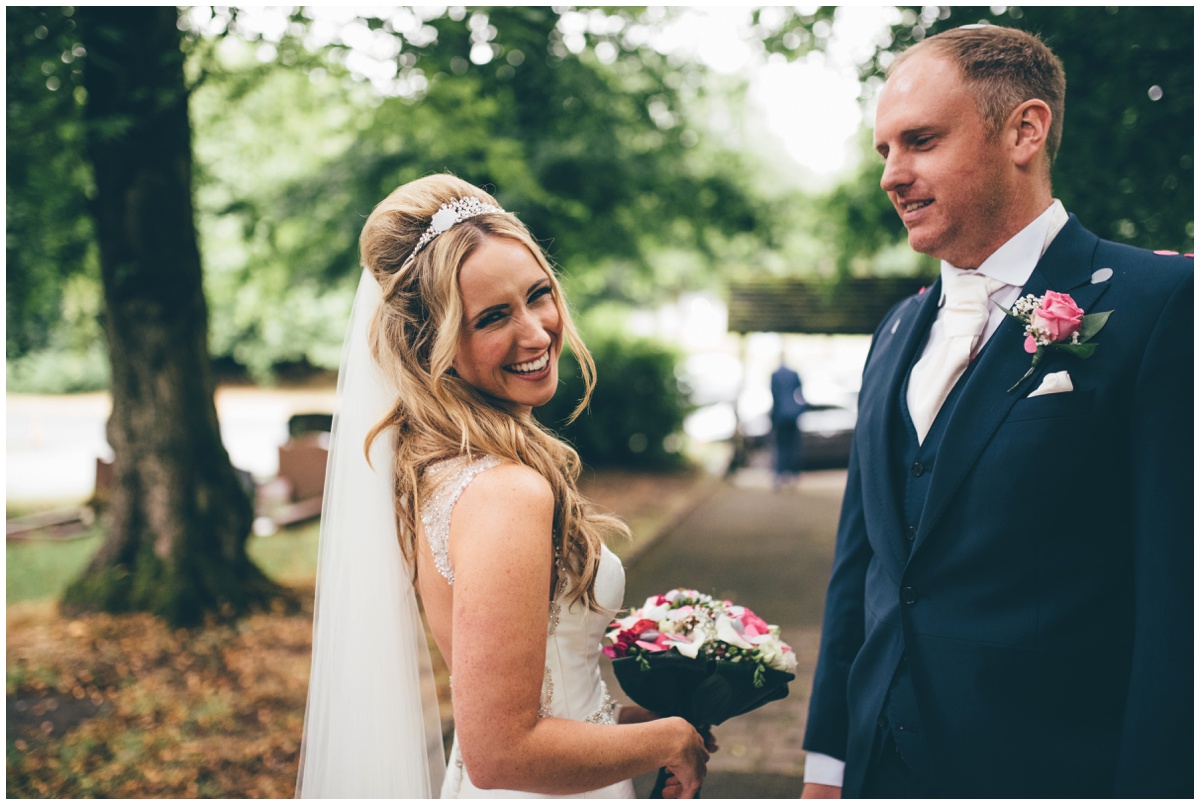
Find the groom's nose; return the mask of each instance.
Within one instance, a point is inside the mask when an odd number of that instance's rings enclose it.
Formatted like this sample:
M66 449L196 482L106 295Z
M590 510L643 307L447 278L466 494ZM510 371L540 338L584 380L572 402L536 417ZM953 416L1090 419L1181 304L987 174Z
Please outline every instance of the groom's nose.
M881 188L886 192L892 192L901 187L912 182L911 171L906 161L901 154L892 153L885 159L884 170L880 182Z

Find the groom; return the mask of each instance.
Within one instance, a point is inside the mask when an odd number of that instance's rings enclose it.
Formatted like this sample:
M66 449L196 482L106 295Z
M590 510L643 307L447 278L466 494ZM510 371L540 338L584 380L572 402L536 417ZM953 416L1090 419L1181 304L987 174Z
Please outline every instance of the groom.
M911 247L942 260L940 281L893 307L877 330L864 369L856 429L804 745L808 751L805 796L1191 797L1193 785L1193 267L1189 258L1154 254L1097 239L1051 195L1050 171L1061 138L1065 82L1060 61L1038 38L1006 27L968 26L927 39L895 59L877 109L875 143L885 163L881 184L907 227ZM1033 373L1024 325L1001 311L1028 294L1053 302L1039 320L1043 341L1069 340L1079 313L1112 312L1087 359L1048 347Z

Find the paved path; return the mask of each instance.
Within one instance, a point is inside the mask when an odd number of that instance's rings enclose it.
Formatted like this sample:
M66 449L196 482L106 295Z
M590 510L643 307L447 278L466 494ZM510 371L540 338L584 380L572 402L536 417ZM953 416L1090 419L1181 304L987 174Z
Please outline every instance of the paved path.
M822 606L832 559L836 524L845 482L845 471L814 472L803 475L797 487L774 492L767 470L753 466L721 485L627 569L626 604L638 605L648 596L678 586L690 587L749 606L770 623L776 623L796 651L800 666L788 698L727 722L715 731L721 748L712 758L703 793L708 798L786 798L800 795L804 753L800 749L819 637ZM636 780L640 795L648 793L653 777Z

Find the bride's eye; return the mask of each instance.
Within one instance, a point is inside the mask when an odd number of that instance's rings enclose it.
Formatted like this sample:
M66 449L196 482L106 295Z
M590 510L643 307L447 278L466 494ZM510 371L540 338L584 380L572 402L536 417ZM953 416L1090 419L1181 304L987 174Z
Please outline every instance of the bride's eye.
M530 304L544 297L551 295L553 291L552 287L548 284L535 289L528 299Z
M500 311L493 311L482 316L474 323L474 329L481 330L498 322L505 316L504 312Z

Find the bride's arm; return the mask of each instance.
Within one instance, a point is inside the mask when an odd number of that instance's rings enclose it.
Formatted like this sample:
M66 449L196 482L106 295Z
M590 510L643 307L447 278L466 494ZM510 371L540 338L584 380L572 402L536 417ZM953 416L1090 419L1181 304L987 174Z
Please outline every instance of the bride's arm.
M452 654L455 722L462 759L475 786L562 795L597 789L665 766L681 781L684 795L690 796L700 784L708 754L698 733L685 721L676 717L623 726L599 725L538 716L544 670L552 555L553 494L547 482L532 469L506 464L481 473L462 493L451 518L450 554L454 573Z

